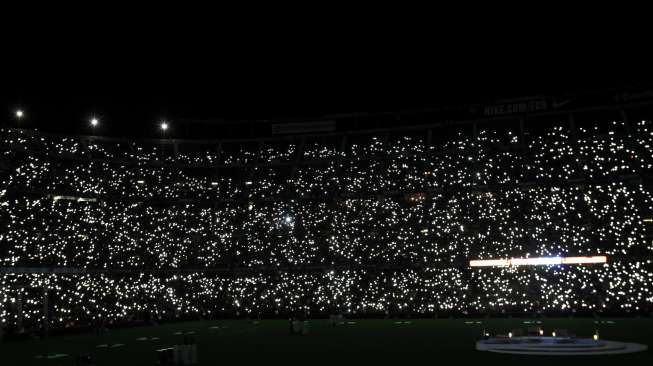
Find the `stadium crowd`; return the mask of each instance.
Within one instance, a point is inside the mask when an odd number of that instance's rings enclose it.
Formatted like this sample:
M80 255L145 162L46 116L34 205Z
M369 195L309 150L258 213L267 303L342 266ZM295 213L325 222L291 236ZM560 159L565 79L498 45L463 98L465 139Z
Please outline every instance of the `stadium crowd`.
M36 326L42 320L45 297L51 325L64 327L98 321L123 322L138 319L166 319L225 316L281 316L300 311L319 315L341 312L356 316L515 313L611 312L649 315L653 309L653 284L651 230L653 223L653 193L646 183L653 163L653 124L642 120L627 130L615 121L605 130L556 126L526 137L508 129L481 129L476 135L456 134L431 143L415 131L362 135L343 143L337 139L317 141L278 140L239 144L230 151L219 149L220 144L198 145L196 151L172 152L168 146L147 142L122 142L53 136L15 129L0 130L0 255L0 320L6 325ZM517 257L587 256L606 255L609 263L598 265L491 268L469 269L468 260ZM19 273L21 268L65 268L76 273Z

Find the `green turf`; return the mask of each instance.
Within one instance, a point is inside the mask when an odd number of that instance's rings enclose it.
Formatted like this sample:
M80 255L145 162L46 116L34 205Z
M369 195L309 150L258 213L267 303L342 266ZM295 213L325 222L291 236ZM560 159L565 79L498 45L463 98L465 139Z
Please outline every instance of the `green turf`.
M561 358L550 356L516 356L479 352L474 349L475 341L484 329L492 333L504 333L513 328L526 329L529 325L523 321L540 321L548 336L553 328L565 328L579 336L590 337L597 328L604 339L635 342L653 345L653 319L600 319L598 325L594 319L514 319L409 319L410 324L396 324L400 319L374 320L353 320L357 324L334 327L330 327L325 319L311 321L309 335L289 335L287 320L261 320L258 325L251 321L237 320L172 323L158 326L113 330L104 335L89 334L0 344L0 365L74 365L72 356L81 352L95 353L97 365L156 365L155 350L181 342L182 336L174 333L195 331L200 365L213 365L227 360L242 359L245 363L276 360L291 360L305 363L316 358L307 353L322 353L322 359L334 358L343 361L357 359L361 356L374 360L397 364L419 360L431 364L451 364L451 360L458 360L464 364L501 364L505 365L558 364ZM574 364L612 364L623 361L624 365L651 364L651 350L637 354L606 356L576 356L572 358ZM35 357L66 353L70 356L48 359ZM101 343L108 347L97 348ZM136 340L145 336L148 340ZM118 347L111 347L116 344L125 344Z

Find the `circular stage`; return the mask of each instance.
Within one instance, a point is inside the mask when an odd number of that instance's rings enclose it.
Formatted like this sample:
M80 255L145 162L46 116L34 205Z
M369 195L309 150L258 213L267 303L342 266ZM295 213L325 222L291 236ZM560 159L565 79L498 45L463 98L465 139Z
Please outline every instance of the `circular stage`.
M557 356L580 355L600 355L621 354L639 352L646 350L648 346L641 344L602 340L597 340L586 338L548 337L514 337L510 338L491 338L477 341L476 346L476 350L500 353L530 355L553 355Z

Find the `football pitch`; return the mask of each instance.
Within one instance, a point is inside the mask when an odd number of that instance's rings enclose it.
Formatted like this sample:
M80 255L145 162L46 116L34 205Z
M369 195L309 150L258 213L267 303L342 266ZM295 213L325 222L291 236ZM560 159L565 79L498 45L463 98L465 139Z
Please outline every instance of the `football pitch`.
M450 364L454 361L463 364L500 364L504 365L531 364L555 364L563 360L558 356L517 356L475 351L475 342L485 330L493 334L506 334L512 329L520 328L525 331L529 326L541 326L548 336L554 328L563 328L580 337L590 338L598 328L602 339L642 343L649 346L653 345L653 319L647 318L610 319L562 318L541 318L535 319L514 318L510 319L405 319L345 320L345 324L332 328L326 319L311 320L308 335L290 335L288 320L219 320L173 323L163 325L111 330L103 335L85 334L70 336L53 336L45 340L28 340L0 344L1 365L75 365L75 355L88 352L94 355L96 365L154 365L158 363L155 350L182 343L184 335L192 334L196 340L199 365L211 365L237 360L243 363L282 361L309 363L330 359L345 363L363 358L386 364L404 364L427 361L431 364ZM626 365L652 363L651 350L640 353L605 356L576 356L564 358L565 362L572 360L576 364L606 365L622 362Z

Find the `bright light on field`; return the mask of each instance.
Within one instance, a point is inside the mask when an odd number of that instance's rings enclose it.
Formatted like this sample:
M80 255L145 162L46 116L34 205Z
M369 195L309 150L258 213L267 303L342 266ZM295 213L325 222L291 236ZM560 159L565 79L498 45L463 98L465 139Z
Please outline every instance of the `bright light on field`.
M591 257L549 257L527 258L498 259L480 260L470 260L469 265L471 267L503 267L514 266L537 265L549 265L572 264L582 264L607 263L607 256L593 256Z
M20 110L16 110L15 115L18 118L22 118L24 116L24 112L23 111L19 109Z

